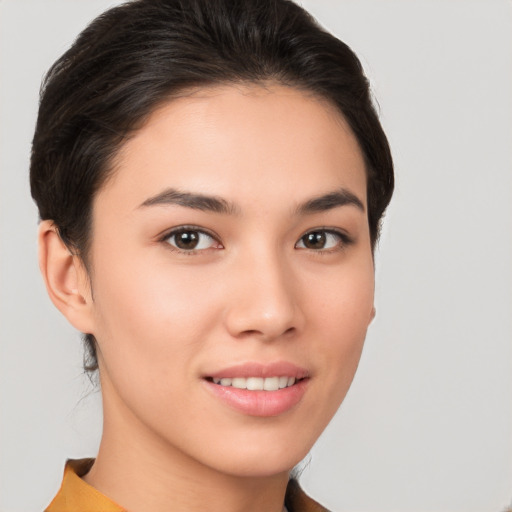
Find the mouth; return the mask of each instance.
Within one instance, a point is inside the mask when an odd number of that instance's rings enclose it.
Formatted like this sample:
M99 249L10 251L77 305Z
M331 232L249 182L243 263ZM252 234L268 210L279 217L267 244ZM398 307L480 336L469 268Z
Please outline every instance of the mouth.
M230 387L242 390L257 391L278 391L292 386L305 379L284 375L286 376L258 377L207 377L206 380L220 386Z
M279 362L272 364L248 363L227 368L203 377L207 390L222 403L245 415L263 417L278 416L296 407L302 400L307 391L310 378L308 371L293 364L284 362Z

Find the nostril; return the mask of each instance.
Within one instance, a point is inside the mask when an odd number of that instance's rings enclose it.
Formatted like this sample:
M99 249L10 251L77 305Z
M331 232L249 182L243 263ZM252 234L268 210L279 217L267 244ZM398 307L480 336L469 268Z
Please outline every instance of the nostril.
M240 339L252 339L250 338L260 339L266 341L272 341L279 338L284 337L289 337L293 335L296 331L296 327L290 327L281 332L276 329L275 331L269 328L260 330L252 329L243 331L239 333L236 337Z

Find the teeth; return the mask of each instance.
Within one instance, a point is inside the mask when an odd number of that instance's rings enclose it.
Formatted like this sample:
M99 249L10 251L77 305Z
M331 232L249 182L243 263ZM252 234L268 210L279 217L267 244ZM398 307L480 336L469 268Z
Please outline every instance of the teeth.
M275 391L294 385L296 381L295 377L282 376L280 377L275 376L266 378L254 377L245 378L241 377L229 378L213 378L213 383L225 386L231 386L238 389L257 390Z
M232 381L232 386L239 389L246 389L246 379L244 378L233 378Z
M284 376L280 377L279 378L279 388L281 389L287 387L288 383L288 377Z
M272 377L264 379L263 385L263 389L269 391L275 391L279 389L279 378L277 377Z
M246 386L248 390L263 390L264 384L264 379L262 378L251 377L246 379Z

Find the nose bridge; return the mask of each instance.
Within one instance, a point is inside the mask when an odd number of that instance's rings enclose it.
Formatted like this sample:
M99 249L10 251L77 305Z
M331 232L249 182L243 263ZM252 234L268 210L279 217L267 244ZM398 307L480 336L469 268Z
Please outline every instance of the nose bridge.
M267 339L273 339L285 333L300 327L300 317L292 271L285 257L276 247L272 247L268 244L255 250L239 255L237 263L237 269L234 276L237 292L231 297L227 319L228 330L235 336L251 334Z

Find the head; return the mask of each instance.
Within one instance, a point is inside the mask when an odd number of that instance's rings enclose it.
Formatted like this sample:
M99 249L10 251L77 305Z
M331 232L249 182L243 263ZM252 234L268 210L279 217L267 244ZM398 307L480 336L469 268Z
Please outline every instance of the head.
M151 240L169 244L179 273L166 276L174 283L193 269L196 289L175 289L172 296L160 295L143 321L129 331L161 348L163 360L175 357L145 330L159 315L170 336L183 344L207 337L217 329L215 322L225 314L224 333L216 332L217 339L229 336L228 351L236 351L237 339L254 337L283 343L309 336L307 304L299 298L309 288L316 307L330 313L345 309L356 324L347 336L355 341L343 350L330 355L349 360L345 376L329 381L336 398L317 414L315 426L302 442L307 450L340 403L352 379L373 308L372 255L379 236L380 223L393 191L393 168L388 144L373 106L368 83L358 59L346 45L320 28L304 10L288 0L185 0L138 0L113 8L92 22L50 70L44 82L31 159L31 188L42 219L57 237L50 243L65 246L72 270L60 279L72 282L68 289L88 290L80 295L90 314L88 320L69 318L84 334L88 350L87 369L94 370L103 364L107 387L116 388L113 341L126 337L122 321L144 314L136 304L131 310L121 299L140 289L140 300L147 305L159 292L152 292L143 265L160 268L161 254L154 254L137 268L137 256L129 248L115 255L115 217L128 203L132 211L151 211L144 222L153 223ZM359 220L343 220L356 226L359 249L344 259L354 262L346 276L360 276L351 291L364 289L360 299L336 294L336 256L326 249L352 244L350 233L307 228L316 215L329 215L343 203ZM240 255L259 253L242 234L253 229L260 234L271 225L276 227L271 236L293 239L294 254L321 249L323 261L288 262L285 251L261 252L260 259ZM210 372L200 377L210 385L216 377L232 378L222 369L222 362L237 364L260 357L270 364L281 358L280 351L268 348L258 356L255 347L229 362L224 353L208 349L189 366ZM250 327L249 304L243 314L213 307L232 296L241 309L251 296L258 296L258 279L246 290L237 285L252 272L276 278L265 285L271 296L261 291L261 312L272 300L261 327ZM157 218L166 207L193 209L194 216L182 216L188 230L171 231L169 221ZM199 317L197 328L180 332L180 322L167 318L162 308L174 308L174 317L192 322ZM308 221L290 221L286 227L281 202L289 209L300 210ZM213 216L226 215L239 221L214 221L203 230L190 228L207 224L196 212ZM231 242L240 259L217 261ZM118 299L107 291L128 280L134 286L118 290ZM336 321L323 322L328 336L335 337ZM340 182L333 170L338 164L349 170ZM291 358L307 367L298 349L290 349ZM324 313L315 312L315 321L326 318ZM136 354L143 366L144 352ZM304 381L312 377L306 367ZM202 294L212 286L216 293ZM316 292L311 282L322 284ZM212 327L202 332L202 322ZM327 225L340 223L334 218Z

